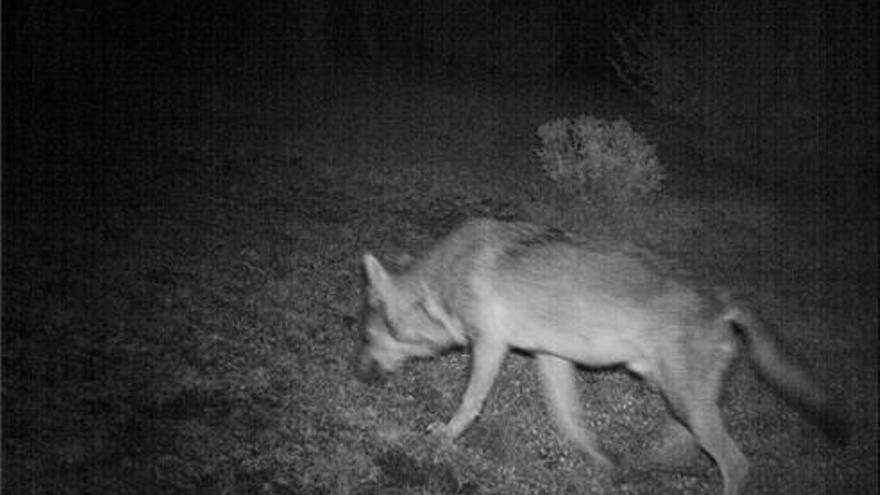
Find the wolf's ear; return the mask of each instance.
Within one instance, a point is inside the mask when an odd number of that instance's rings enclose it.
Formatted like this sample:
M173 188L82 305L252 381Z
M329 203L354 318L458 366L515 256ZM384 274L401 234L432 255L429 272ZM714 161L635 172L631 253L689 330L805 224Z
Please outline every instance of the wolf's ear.
M423 308L429 317L444 324L446 323L445 312L433 292L424 281L419 284L418 293L418 298Z
M424 282L420 284L419 290L422 307L428 316L435 321L441 323L450 335L455 343L459 345L463 345L467 342L464 329L459 319L452 316L443 305L434 291L432 291Z
M363 257L364 267L368 282L370 286L383 296L387 295L391 284L390 276L379 260L369 253L365 253Z

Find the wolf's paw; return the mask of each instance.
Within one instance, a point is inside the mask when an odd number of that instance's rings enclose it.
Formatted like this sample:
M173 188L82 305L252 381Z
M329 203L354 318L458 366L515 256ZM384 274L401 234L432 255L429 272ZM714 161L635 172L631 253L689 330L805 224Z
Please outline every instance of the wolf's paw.
M635 469L648 469L652 471L663 471L681 473L685 473L694 469L701 457L701 451L693 436L686 427L676 421L670 421L665 427L660 437L654 441L647 449L634 458L627 461Z

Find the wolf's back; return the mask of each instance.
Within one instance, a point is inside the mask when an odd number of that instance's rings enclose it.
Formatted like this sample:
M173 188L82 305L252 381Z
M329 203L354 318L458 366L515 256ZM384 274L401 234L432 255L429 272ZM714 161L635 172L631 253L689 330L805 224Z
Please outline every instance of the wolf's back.
M413 278L424 284L443 301L451 307L465 307L472 302L474 297L472 285L475 278L490 277L500 269L499 265L500 261L537 246L559 240L561 236L567 235L560 231L522 222L504 222L483 218L477 218L468 221L453 232L430 251L428 255L411 271Z

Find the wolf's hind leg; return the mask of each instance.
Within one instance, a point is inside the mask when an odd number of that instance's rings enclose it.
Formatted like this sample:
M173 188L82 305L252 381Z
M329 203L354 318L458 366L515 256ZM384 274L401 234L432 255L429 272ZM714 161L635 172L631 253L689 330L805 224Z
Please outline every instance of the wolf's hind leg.
M749 463L734 441L727 432L722 420L720 411L715 404L707 404L703 403L696 409L691 409L689 416L689 424L699 443L717 463L723 478L725 495L735 495L741 492L746 481Z
M660 377L660 387L675 416L687 425L698 443L715 461L722 475L725 495L735 495L741 492L746 483L749 466L747 459L726 430L717 401L719 397L723 373L729 362L729 358L712 356L712 361L702 368L705 372L695 375L691 370L695 369L692 363L669 363L664 367L667 372Z
M663 429L657 445L639 456L635 464L644 464L654 470L681 472L689 472L695 465L701 454L701 449L693 435L687 427L676 419L670 419Z
M588 454L597 466L607 469L613 468L615 463L610 456L600 446L594 433L586 429L581 418L581 407L575 379L575 366L567 360L548 354L539 354L537 359L546 396L555 421L566 437L578 448Z

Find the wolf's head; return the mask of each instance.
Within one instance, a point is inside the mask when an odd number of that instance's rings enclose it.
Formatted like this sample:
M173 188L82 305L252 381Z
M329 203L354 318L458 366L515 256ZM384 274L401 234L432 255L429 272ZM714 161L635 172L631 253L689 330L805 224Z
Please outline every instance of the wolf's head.
M434 294L420 276L416 267L410 267L398 274L390 273L373 255L365 254L363 260L366 279L365 299L361 323L364 345L358 360L357 377L370 382L382 372L392 372L398 369L409 358L433 356L459 341L457 329L447 328L449 320Z

